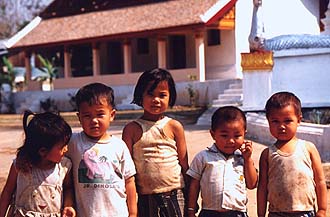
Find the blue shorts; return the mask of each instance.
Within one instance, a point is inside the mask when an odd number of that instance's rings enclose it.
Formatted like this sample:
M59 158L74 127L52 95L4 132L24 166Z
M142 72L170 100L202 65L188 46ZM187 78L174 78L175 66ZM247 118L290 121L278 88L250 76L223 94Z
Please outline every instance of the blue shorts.
M184 213L185 201L183 192L181 189L177 189L170 192L155 194L144 195L138 194L138 213L139 217L183 217Z
M219 212L212 210L208 210L202 209L199 215L199 217L248 217L247 213L246 212L234 211L223 212Z
M269 217L315 217L316 214L314 210L310 211L305 211L292 213L284 212L270 212L268 216Z

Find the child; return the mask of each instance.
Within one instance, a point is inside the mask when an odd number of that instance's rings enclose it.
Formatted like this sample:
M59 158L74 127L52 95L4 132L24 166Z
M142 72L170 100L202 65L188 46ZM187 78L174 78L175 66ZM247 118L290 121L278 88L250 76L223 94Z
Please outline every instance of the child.
M188 162L187 151L183 127L181 123L164 115L167 108L175 104L176 96L176 90L174 81L170 73L163 69L157 68L152 70L146 71L140 76L134 91L133 103L143 107L144 111L142 116L138 119L127 124L124 128L122 137L131 153L137 170L136 178L138 197L138 208L139 216L144 217L155 217L159 216L166 217L180 217L184 215L184 202L183 189L185 186L185 173L188 168Z
M278 140L273 145L263 151L260 158L260 179L257 192L258 214L259 217L264 217L266 212L267 200L269 203L269 217L285 216L286 217L304 217L313 216L324 217L326 212L327 201L326 197L327 193L325 179L319 154L314 144L297 138L296 133L302 117L300 100L292 93L288 92L280 92L271 96L266 103L266 115L269 125L270 133ZM317 201L317 211L315 210L316 206L315 201Z
M258 176L251 157L252 153L252 142L244 140L246 129L246 118L244 113L236 107L232 106L226 106L217 109L212 116L210 133L215 142L211 147L198 153L194 158L187 173L192 178L190 184L188 208L188 217L195 216L197 200L199 195L199 191L201 191L202 203L202 208L199 217L247 217L247 195L246 188L251 189L255 188L257 184Z
M107 131L115 116L115 109L113 89L110 87L100 83L91 83L81 88L77 93L75 98L78 111L77 116L84 131L73 134L69 144L68 156L72 159L75 191L77 206L77 216L82 217L98 216L99 217L137 216L136 195L135 183L134 179L135 171L134 165L129 152L124 142L120 139L108 133Z
M35 114L30 111L25 111L23 118L23 126L25 134L25 140L22 147L18 148L16 159L12 162L7 181L1 195L0 204L0 217L5 216L6 211L12 197L15 194L14 216L75 216L75 211L73 207L73 193L71 177L71 161L63 155L67 150L67 145L72 133L70 126L58 115L49 112L37 114ZM28 123L29 116L32 116L30 121Z

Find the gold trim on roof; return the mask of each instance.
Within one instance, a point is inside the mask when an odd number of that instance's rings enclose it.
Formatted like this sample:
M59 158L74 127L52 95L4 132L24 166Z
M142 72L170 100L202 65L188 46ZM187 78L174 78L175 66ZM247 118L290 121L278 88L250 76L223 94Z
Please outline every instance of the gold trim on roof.
M271 51L263 51L263 52L243 53L241 53L241 64L242 70L243 72L260 71L271 71L273 68L274 63L273 60L273 52Z
M235 7L232 7L220 20L218 24L218 28L221 30L233 30L235 27Z

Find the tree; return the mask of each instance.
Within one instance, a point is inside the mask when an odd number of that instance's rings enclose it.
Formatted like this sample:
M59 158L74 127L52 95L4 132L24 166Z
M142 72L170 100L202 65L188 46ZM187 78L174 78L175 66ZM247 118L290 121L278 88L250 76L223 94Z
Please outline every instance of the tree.
M52 0L0 0L0 39L8 38L14 34L21 29L44 9L45 9Z
M15 75L14 68L12 64L8 59L8 58L4 56L2 58L4 65L5 71L4 69L2 73L0 73L0 86L2 86L2 84L9 84L12 90L15 86Z
M46 58L42 57L39 53L37 56L42 65L42 67L40 68L45 74L45 76L41 76L37 77L37 80L41 82L43 82L47 80L49 80L49 83L51 87L52 90L53 86L53 81L56 79L58 70L54 65L54 60L51 61Z

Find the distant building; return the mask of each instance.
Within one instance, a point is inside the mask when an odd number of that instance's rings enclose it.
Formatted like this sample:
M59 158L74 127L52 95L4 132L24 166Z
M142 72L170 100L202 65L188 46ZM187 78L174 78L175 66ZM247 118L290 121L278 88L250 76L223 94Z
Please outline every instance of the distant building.
M137 1L129 0L113 1L105 0L95 1L55 0L37 17L27 26L6 42L11 52L24 52L24 65L29 81L31 76L31 58L39 53L50 60L54 60L56 66L60 69L59 78L55 80L54 89L77 88L86 83L93 81L101 81L113 86L120 85L133 85L142 71L156 67L161 67L170 70L177 82L188 81L192 78L202 81L215 79L242 78L239 59L243 47L248 48L247 36L242 33L240 37L244 37L244 46L241 45L243 38L237 40L236 21L236 0L205 0L201 1L191 0L149 0ZM28 82L28 89L35 89L33 82ZM32 63L38 65L37 60Z

